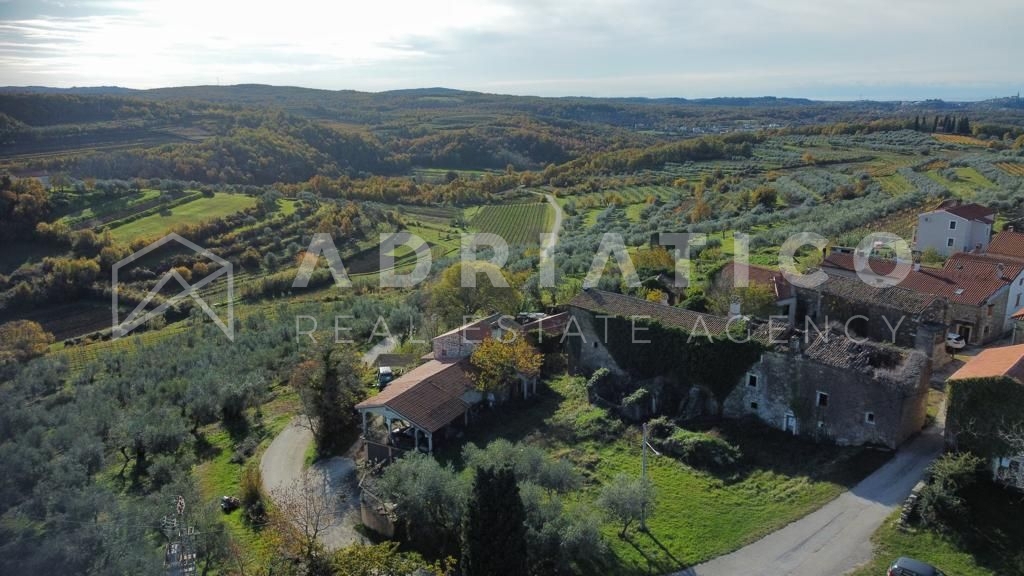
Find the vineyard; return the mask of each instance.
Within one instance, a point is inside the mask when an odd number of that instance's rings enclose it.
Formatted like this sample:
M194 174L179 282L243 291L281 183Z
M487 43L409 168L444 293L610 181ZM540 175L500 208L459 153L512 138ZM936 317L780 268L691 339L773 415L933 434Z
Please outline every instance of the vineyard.
M993 164L999 169L1013 176L1024 177L1024 164L1013 162L1000 162Z
M493 233L503 238L511 246L540 245L540 233L549 232L553 223L554 214L547 203L527 203L483 206L472 219L472 226L480 232Z

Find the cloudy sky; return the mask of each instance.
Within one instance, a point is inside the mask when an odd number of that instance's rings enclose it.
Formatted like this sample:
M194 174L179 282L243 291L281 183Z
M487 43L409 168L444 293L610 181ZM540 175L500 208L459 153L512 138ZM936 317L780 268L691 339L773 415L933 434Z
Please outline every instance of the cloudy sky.
M115 85L137 88L183 85L257 83L371 91L436 86L515 94L696 97L777 95L832 99L978 99L1015 94L1024 86L1020 24L1024 21L1024 2L1013 0L515 0L288 0L238 2L215 0L0 0L0 85L84 86Z

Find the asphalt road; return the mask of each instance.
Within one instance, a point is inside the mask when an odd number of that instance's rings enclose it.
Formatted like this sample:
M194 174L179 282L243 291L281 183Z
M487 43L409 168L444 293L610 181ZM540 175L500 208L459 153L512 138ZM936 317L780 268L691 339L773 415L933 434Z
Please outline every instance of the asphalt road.
M872 559L871 537L896 507L902 504L931 462L941 453L943 446L942 427L932 427L899 450L891 460L857 485L820 509L737 551L672 575L677 576L813 576L845 574Z

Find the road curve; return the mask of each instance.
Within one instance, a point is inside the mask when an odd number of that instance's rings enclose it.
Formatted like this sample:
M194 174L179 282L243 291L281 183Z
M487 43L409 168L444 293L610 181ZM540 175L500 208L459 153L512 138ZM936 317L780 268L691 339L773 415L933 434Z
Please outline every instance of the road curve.
M677 573L670 576L782 576L812 576L845 574L872 559L871 537L896 507L902 504L931 462L941 453L943 446L943 428L931 427L896 452L894 458L854 487L820 509L739 550Z

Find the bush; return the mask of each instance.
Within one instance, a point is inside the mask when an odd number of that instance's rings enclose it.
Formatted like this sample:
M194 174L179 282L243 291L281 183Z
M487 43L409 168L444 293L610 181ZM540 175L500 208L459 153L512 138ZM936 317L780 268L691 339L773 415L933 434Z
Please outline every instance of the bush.
M249 524L255 527L263 526L268 520L266 509L263 500L262 478L258 466L249 466L243 471L241 481L241 492L240 499L244 517Z
M919 512L921 520L925 525L935 528L950 528L956 526L966 518L967 512L966 505L963 497L964 491L977 481L984 466L983 459L968 453L946 454L931 464L927 472L931 479L919 495L920 508Z
M694 432L677 428L671 435L659 442L661 449L666 453L681 460L692 467L716 473L729 472L734 471L741 456L740 450L713 432Z

